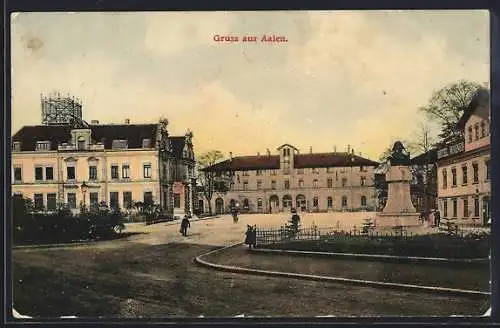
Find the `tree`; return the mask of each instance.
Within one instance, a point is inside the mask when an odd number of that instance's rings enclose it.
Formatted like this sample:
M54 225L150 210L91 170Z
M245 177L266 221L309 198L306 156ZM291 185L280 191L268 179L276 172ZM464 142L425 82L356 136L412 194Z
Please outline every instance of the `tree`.
M224 156L222 152L217 150L213 150L203 154L197 158L197 181L204 196L208 203L210 216L212 213L212 202L211 202L214 192L227 192L229 189L229 181L223 177L221 172L211 171L213 170L206 170L224 159Z
M480 84L473 82L462 80L458 82L448 85L433 93L427 105L420 108L429 118L440 124L441 130L439 136L441 144L455 143L464 140L463 132L457 129L457 123L467 108L473 96L481 86Z

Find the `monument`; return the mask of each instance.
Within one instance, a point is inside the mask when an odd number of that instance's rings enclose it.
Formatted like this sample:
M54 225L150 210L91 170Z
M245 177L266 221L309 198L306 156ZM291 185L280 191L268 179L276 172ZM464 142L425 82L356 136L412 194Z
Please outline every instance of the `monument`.
M410 193L410 183L412 179L410 168L410 157L401 142L397 141L393 146L391 154L388 159L388 169L386 173L386 179L388 186L387 202L382 212L377 213L376 223L377 227L387 227L404 226L408 227L421 225L418 214L412 203Z

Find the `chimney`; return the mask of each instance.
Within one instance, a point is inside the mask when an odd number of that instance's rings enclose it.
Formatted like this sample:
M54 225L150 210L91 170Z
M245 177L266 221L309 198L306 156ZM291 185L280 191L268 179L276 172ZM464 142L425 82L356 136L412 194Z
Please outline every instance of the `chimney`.
M312 153L312 146L311 145L309 150L311 155Z
M347 148L347 153L350 153L350 146L348 143Z
M271 154L269 149L266 149L267 154L268 158Z
M335 154L337 152L337 148L335 144L334 149Z
M125 124L130 124L130 119L128 118L125 119Z
M232 161L233 155L233 153L231 152L229 152L229 160Z
M260 152L257 152L257 156L260 156Z
M91 120L91 124L94 125L98 125L99 123L99 121L97 120Z
M354 148L353 147L351 151L354 156L355 153Z

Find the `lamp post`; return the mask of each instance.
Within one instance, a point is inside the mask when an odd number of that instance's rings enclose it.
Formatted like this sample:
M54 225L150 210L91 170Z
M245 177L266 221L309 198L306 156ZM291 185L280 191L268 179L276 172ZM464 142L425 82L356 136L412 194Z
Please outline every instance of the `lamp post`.
M84 181L81 186L81 189L83 197L83 208L86 209L86 194L88 190L88 186L85 181Z

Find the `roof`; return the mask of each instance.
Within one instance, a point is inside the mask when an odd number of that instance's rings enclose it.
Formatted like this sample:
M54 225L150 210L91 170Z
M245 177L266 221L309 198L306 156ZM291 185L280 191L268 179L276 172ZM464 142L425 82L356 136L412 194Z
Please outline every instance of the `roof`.
M170 137L169 137L172 149L173 156L174 155L177 159L181 159L183 156L183 152L185 145L185 137L183 136L172 136Z
M142 148L142 143L143 139L151 139L151 145L155 145L156 141L157 124L118 124L116 125L90 125L92 140L95 142L103 142L106 149L111 149L113 140L128 140L128 149L133 149ZM51 150L57 150L58 145L70 142L71 138L70 132L72 128L68 125L41 125L37 126L25 126L18 131L12 138L12 142L21 142L21 151L32 151L36 150L36 141L51 141Z
M437 161L437 149L435 148L430 150L411 159L411 164L414 165L422 165L436 163Z
M379 163L356 155L345 153L314 153L312 154L298 154L294 155L294 168L310 168L333 167L360 166L378 166ZM238 171L253 170L280 169L280 157L276 155L258 155L256 156L244 156L236 157L218 163L205 169L208 171Z
M462 116L459 120L457 124L458 128L462 129L464 128L466 123L469 119L471 116L480 105L489 105L489 90L484 88L481 88L477 90L477 91L473 96L467 108L464 112Z

